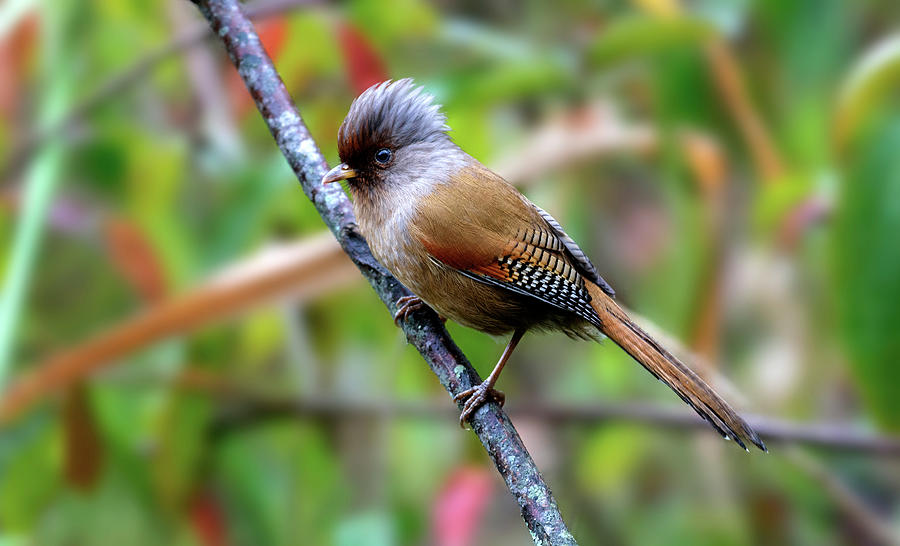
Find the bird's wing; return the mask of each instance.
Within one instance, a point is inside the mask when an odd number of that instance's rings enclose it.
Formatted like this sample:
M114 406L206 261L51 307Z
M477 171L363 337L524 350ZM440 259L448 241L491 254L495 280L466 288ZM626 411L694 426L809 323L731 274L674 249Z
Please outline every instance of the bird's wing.
M476 280L537 299L562 310L572 312L599 326L599 319L590 305L591 297L585 287L585 278L592 282L599 276L584 254L551 216L532 204L502 178L483 167L474 166L459 172L451 183L438 186L420 204L410 230L428 252L432 259Z
M765 451L765 445L749 425L699 377L629 319L612 297L612 292L583 253L552 217L529 202L510 185L483 167L474 167L461 173L450 183L439 187L421 202L418 213L410 226L411 233L423 244L430 258L471 278L537 299L558 308L574 313L595 325L656 377L665 383L726 438L732 438L743 448L752 442Z

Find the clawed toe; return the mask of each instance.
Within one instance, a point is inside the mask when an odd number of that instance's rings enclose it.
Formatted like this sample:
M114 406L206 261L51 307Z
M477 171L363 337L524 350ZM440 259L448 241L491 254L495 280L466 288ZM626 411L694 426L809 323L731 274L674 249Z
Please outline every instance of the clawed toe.
M483 383L475 387L465 390L454 397L454 401L458 403L466 400L461 412L459 420L461 427L465 427L465 422L469 420L480 407L489 401L495 401L502 407L505 403L505 394Z
M458 403L463 401L470 397L475 393L476 389L477 388L473 387L461 392L455 396L453 400Z
M397 304L398 308L393 318L395 325L400 326L401 321L405 321L409 314L419 309L424 306L423 300L416 296L405 296L397 299Z

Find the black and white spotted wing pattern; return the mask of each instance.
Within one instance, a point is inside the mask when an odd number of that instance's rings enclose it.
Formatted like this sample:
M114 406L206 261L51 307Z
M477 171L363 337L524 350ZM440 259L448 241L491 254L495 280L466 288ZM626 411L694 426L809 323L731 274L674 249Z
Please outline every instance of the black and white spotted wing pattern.
M515 239L508 244L502 256L497 256L497 262L488 267L462 273L476 280L499 286L512 291L538 299L559 309L571 312L600 328L601 320L590 304L591 297L585 287L585 281L578 269L571 264L564 241L549 229L520 229Z

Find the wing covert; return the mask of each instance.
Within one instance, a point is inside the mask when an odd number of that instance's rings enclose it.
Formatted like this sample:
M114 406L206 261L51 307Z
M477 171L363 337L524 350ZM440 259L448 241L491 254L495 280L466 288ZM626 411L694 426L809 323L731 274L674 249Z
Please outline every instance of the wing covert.
M428 195L420 201L416 215L409 224L410 233L422 244L432 260L476 280L540 300L559 309L573 313L599 326L599 318L590 305L591 297L585 286L585 279L600 286L605 293L612 294L611 290L579 247L550 215L534 205L496 174L481 166L474 165L460 171L451 183L436 185Z

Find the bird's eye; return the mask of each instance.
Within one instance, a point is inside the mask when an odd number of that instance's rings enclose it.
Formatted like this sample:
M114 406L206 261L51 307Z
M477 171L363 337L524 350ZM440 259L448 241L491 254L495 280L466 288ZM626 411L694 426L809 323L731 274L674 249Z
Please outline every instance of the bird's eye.
M386 165L391 160L392 156L392 151L386 148L382 148L375 153L374 158L377 163L381 165Z

